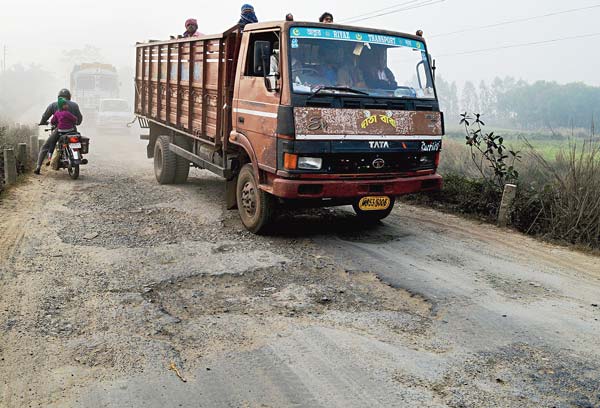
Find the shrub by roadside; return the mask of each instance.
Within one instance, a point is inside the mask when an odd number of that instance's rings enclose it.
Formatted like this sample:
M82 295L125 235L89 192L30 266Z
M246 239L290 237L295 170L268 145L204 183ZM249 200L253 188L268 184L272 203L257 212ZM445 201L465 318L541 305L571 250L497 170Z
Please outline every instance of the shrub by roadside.
M20 125L19 126L2 121L0 124L0 192L3 190L5 181L4 180L5 173L4 172L4 153L3 155L4 148L12 148L16 151L19 143L28 143L29 145L31 135L37 134L37 129L33 127ZM17 172L20 174L26 172L28 163L17 163Z
M594 249L600 249L600 138L594 135L593 126L591 133L586 141L574 140L570 142L569 147L558 154L553 161L548 161L528 143L528 149L522 160L515 164L518 176L514 182L518 185L517 196L512 209L512 226L522 232L547 239ZM496 221L503 189L498 183L491 182L480 170L481 156L472 157L472 148L456 141L448 140L444 142L440 172L444 177L444 189L440 192L420 194L405 198L411 202L434 206L450 212L473 215L491 222Z

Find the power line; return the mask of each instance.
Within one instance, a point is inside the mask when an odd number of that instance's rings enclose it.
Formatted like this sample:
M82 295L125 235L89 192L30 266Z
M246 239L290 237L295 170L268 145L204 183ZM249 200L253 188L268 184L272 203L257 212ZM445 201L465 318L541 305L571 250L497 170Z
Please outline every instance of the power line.
M559 15L598 8L600 8L600 4L596 4L591 6L577 8L561 11L549 13L541 15L533 16L517 19L486 25L476 27L468 28L450 32L437 34L428 36L430 38L459 34L465 32L478 30L497 27L507 25L525 22Z
M370 15L373 14L403 6L413 3L417 3L422 1L424 0L413 0L402 3L396 4L395 5L376 10L351 17L350 17L340 20L340 22L345 22Z
M439 57L445 57L465 55L481 53L492 51L515 48L546 44L558 42L563 41L593 37L600 36L600 32L596 33L593 33L575 36L558 38L556 39L547 40L518 44L497 47L482 49L446 54L439 55Z
M424 7L441 3L447 0L426 0L425 2L407 7L390 11L383 13L367 17L357 18L344 22L348 23L354 23L371 19L387 15L394 14L400 12Z

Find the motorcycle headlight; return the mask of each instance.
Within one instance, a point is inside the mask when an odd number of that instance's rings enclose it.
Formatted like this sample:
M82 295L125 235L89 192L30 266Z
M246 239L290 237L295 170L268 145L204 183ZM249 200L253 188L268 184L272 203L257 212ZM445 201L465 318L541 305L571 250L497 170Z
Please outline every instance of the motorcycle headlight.
M320 170L322 167L323 158L301 157L298 158L297 168L301 169L312 170Z

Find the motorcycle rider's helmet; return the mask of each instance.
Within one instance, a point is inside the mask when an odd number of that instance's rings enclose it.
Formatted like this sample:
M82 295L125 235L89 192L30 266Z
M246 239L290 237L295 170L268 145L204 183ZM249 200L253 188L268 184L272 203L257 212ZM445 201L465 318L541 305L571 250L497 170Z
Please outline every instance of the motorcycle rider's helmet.
M70 100L71 98L71 94L69 90L65 88L64 88L60 90L58 94L58 97L62 97L67 99Z

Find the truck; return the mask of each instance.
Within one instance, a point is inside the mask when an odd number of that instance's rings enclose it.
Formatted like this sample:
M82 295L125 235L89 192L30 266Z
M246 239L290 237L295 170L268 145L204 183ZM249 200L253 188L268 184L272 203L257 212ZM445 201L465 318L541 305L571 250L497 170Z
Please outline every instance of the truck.
M96 124L99 109L102 99L119 98L119 77L116 69L113 65L94 62L75 65L71 73L70 80L70 85L72 97L79 105L87 124Z
M154 159L154 174L160 184L185 183L191 166L211 171L225 179L224 199L227 209L238 209L241 221L253 233L265 233L281 208L352 206L358 218L367 222L381 221L391 213L397 196L442 188L442 177L437 173L444 131L444 123L435 88L434 63L422 36L375 29L309 22L285 22L250 23L243 31L236 26L220 34L191 38L136 44L135 111L141 125L149 130L142 138L148 140L147 156Z

